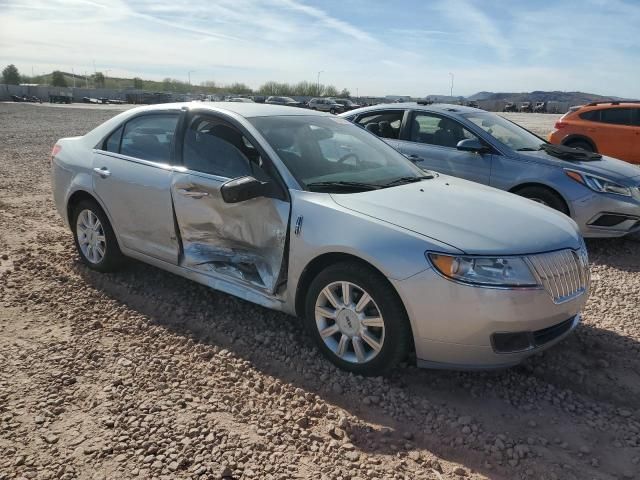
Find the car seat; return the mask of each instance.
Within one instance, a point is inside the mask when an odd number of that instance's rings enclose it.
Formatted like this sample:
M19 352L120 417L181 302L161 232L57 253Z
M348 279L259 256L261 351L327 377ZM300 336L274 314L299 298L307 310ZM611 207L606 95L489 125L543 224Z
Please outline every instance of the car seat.
M377 136L380 136L380 130L378 124L379 123L371 122L373 123L368 123L364 128L372 133L373 133Z
M387 121L383 120L378 123L380 134L383 138L397 138L397 134L396 136L394 129L391 126L389 121Z
M458 141L458 137L453 131L453 126L451 122L446 119L442 119L437 123L438 130L435 131L434 136L434 144L447 147L456 147Z

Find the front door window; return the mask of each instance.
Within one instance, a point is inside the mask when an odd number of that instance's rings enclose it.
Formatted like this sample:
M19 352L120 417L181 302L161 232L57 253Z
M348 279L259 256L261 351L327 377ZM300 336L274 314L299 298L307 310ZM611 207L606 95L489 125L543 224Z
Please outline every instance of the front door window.
M416 113L411 125L410 136L411 141L421 143L444 147L455 148L460 140L471 139L477 139L477 137L470 132L459 123L451 119L427 113Z

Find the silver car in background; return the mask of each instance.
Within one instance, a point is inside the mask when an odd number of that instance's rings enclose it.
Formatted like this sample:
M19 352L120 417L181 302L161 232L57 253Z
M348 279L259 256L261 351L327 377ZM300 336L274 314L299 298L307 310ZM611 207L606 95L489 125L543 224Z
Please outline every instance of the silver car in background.
M640 231L640 167L605 156L587 154L564 147L558 149L544 140L514 123L498 115L473 108L457 105L404 103L365 107L342 115L380 137L421 167L499 188L544 204L568 215L576 221L585 237L617 237Z
M575 223L566 216L529 200L461 179L424 171L384 142L346 120L328 114L280 106L240 103L170 104L136 108L120 114L81 137L60 139L52 153L52 180L56 208L70 227L82 262L96 271L110 271L121 265L124 257L132 257L254 303L301 317L322 352L339 367L364 375L384 373L413 351L419 365L446 368L486 368L512 365L560 340L578 325L590 284L586 248Z
M345 111L345 107L341 104L332 99L326 98L312 98L308 103L308 108L314 110L336 114L341 113Z

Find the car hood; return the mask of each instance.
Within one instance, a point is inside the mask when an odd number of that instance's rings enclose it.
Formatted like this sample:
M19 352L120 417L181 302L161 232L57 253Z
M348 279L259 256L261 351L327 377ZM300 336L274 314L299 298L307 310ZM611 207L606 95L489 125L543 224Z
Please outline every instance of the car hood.
M580 248L581 237L576 224L567 216L530 200L496 189L449 176L440 175L433 179L401 186L352 194L332 194L333 200L342 207L406 229L438 241L446 243L468 254L487 255L512 255L537 253L566 248Z
M536 151L534 152L517 152L520 156L526 159L541 160L547 163L564 168L569 168L583 172L601 176L625 185L636 185L640 179L640 167L611 157L605 156L598 160L584 162L582 161L567 161L553 156L543 151Z

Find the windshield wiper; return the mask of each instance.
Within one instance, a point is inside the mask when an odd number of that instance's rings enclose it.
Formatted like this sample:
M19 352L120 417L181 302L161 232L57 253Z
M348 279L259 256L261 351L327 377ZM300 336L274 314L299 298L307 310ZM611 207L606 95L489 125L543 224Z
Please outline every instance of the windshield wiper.
M335 188L349 190L374 190L382 188L382 186L377 184L373 184L361 182L349 181L324 181L320 182L313 182L306 185L308 189L321 188L319 189L329 188Z
M537 148L525 147L517 149L516 151L538 151L543 149L543 147L541 146Z
M432 179L434 177L431 175L423 175L425 176L415 177L410 176L400 177L389 182L384 184L384 186L391 186L395 185L413 183L428 179Z

